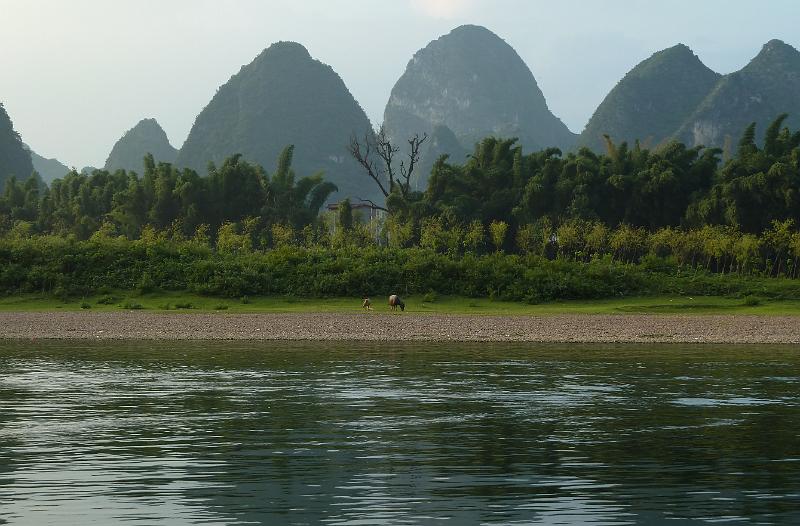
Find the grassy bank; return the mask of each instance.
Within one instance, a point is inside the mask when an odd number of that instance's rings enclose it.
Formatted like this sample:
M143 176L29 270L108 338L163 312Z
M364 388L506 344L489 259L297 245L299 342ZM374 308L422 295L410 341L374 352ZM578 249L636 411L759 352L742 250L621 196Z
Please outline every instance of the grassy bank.
M389 310L385 303L389 293L400 293L407 301L409 312L477 314L646 313L712 313L800 314L800 280L755 273L718 273L679 265L672 259L649 256L636 263L625 263L610 257L594 258L587 262L499 253L455 255L423 249L395 250L383 247L329 249L289 247L261 252L221 253L190 243L130 241L123 239L79 241L54 238L34 238L0 243L0 311L96 310L203 311L238 312L359 312L361 294L372 295L377 312Z
M731 314L800 315L800 300L776 299L749 297L745 299L715 296L658 296L587 300L565 300L536 304L447 296L418 295L405 298L407 305L406 312L438 314L521 315L574 314ZM271 297L218 298L178 292L166 292L139 294L134 291L117 291L110 294L88 296L64 301L48 295L24 294L0 298L0 311L108 311L135 310L185 312L258 313L361 312L360 299L356 297L319 299L299 298L283 296ZM389 308L382 297L373 299L373 312L388 312Z

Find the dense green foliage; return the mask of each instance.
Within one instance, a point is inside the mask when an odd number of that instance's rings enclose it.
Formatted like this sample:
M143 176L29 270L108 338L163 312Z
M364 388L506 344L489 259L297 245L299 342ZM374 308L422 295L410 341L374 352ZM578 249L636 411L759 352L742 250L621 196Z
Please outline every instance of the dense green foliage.
M297 179L291 167L293 147L288 147L281 154L276 171L271 177L259 166L244 162L238 155L225 160L220 167L211 166L207 177L201 177L190 169L179 170L167 163L155 163L151 155L145 158L143 177L139 177L133 172L96 170L90 175L72 172L63 179L56 180L40 198L39 187L33 178L23 184L11 179L0 202L0 229L48 233L85 239L99 231L107 235L123 235L133 239L139 237L145 227L173 230L176 235L189 236L213 234L224 224L237 223L247 231L267 235L272 224L286 224L298 229L316 223L319 208L336 187L318 175Z
M754 125L746 129L734 158L720 165L719 150L686 147L676 142L655 150L609 142L606 156L584 149L563 156L556 148L525 155L513 140L484 139L464 164L449 163L445 156L435 164L426 192L390 193L386 221L365 222L346 200L340 205L334 230L324 222L318 211L335 186L318 175L297 180L291 167L294 147L283 150L273 175L235 155L209 170L207 178L146 157L144 173L96 171L90 175L71 173L40 193L36 179L8 181L0 206L0 292L40 291L82 295L107 287L186 290L206 294L232 296L249 294L344 295L429 292L533 301L652 293L729 294L795 294L794 284L766 290L763 277L797 278L800 271L800 202L800 134L783 127L783 115L767 129L763 146L756 145Z
M33 167L30 153L23 143L18 133L14 130L12 122L1 102L0 104L0 188L3 188L7 180L12 177L16 177L22 179L29 177L33 172Z
M0 290L4 293L34 292L55 294L60 297L86 295L113 289L136 289L144 293L156 290L183 290L215 296L238 297L246 295L357 296L362 294L383 295L391 293L414 294L430 292L533 302L555 299L580 299L663 293L788 297L796 297L800 292L800 281L765 280L745 275L735 277L679 266L668 259L645 257L637 264L614 260L610 257L596 258L587 263L561 258L552 260L536 255L511 255L500 253L456 256L428 248L397 250L386 247L280 247L269 251L229 250L220 243L214 251L200 239L177 241L158 235L149 235L135 241L98 235L87 241L50 237L0 240Z
M800 225L800 134L782 126L786 116L781 116L768 128L763 146L756 145L754 126L747 127L734 157L721 165L718 149L689 148L674 142L655 150L607 142L608 153L600 156L585 148L566 155L554 148L525 155L514 140L484 139L464 164L451 163L444 156L434 165L426 192L394 192L386 199L390 214L383 228L385 240L403 248L433 239L431 229L437 228L455 238L465 235L464 245L479 253L493 245L484 239L493 223L503 223L507 231L497 248L518 253L526 251L519 238L534 230L558 237L558 228L565 224L597 225L613 229L620 225L654 232L667 228L685 231L711 226L725 226L740 234L759 234L789 220ZM318 209L335 188L319 174L296 181L291 166L294 149L289 146L281 155L274 176L234 155L217 168L212 163L208 177L146 157L144 173L95 171L91 175L72 173L42 191L33 179L24 183L11 179L0 199L0 233L19 227L37 234L73 235L84 240L99 230L136 239L147 225L159 230L174 229L191 238L200 228L213 238L220 226L229 221L236 232L249 231L254 248L268 248L276 225L286 226L293 232L281 231L280 239L293 240L308 226L321 236Z
M427 190L404 199L391 195L388 202L395 212L395 221L412 223L416 228L433 215L440 217L446 227L465 226L476 220L486 225L495 220L509 224L511 236L527 225L558 225L569 220L593 221L612 227L623 224L652 231L667 227L695 229L708 225L726 225L754 235L760 233L777 221L793 220L800 225L800 134L781 127L785 116L781 116L768 128L763 148L755 143L753 125L746 130L734 158L721 165L719 149L688 148L676 141L654 150L607 141L608 154L598 155L586 148L563 156L556 148L527 155L511 140L485 139L464 164L452 164L444 157L434 166ZM520 249L509 242L504 247L509 250Z
M513 139L484 139L463 164L452 163L444 156L434 165L426 192L395 192L386 199L390 214L385 230L389 239L406 247L422 242L423 225L438 222L444 231L467 231L476 220L487 229L492 222L506 223L509 232L500 248L519 253L524 249L515 241L520 231L549 228L552 235L561 224L573 220L601 224L611 228L622 225L654 231L665 228L699 229L707 225L728 226L747 234L759 234L777 222L792 221L800 225L800 134L783 127L784 114L767 129L763 146L756 145L754 126L747 127L734 157L721 165L719 149L688 148L677 141L654 150L607 141L608 154L598 155L586 148L564 155L554 148L525 155ZM41 192L35 181L23 183L10 179L0 200L0 233L12 229L17 221L29 221L31 233L71 235L84 240L101 228L135 239L147 224L157 229L178 228L184 236L192 236L202 224L213 234L225 222L237 223L259 234L253 242L268 238L273 224L287 225L298 231L308 226L319 226L317 211L335 187L319 174L296 181L291 166L294 149L290 146L282 153L276 170L271 179L262 168L235 156L225 160L219 168L211 164L208 178L147 157L142 178L131 172L98 170L90 175L73 173ZM374 184L364 175L364 184Z

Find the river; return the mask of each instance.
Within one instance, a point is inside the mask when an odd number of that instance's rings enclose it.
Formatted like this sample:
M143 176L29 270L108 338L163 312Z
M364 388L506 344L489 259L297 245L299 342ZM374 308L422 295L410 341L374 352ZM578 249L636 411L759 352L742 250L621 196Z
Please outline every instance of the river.
M343 525L468 524L800 524L800 348L773 346L594 346L479 344L218 343L0 342L0 524L24 525L151 524L167 525L320 524Z

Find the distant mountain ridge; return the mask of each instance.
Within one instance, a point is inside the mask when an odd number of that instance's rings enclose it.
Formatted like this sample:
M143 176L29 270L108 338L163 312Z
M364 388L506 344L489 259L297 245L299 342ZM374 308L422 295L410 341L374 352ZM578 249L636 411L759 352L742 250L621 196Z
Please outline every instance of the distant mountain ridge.
M192 168L204 174L209 161L219 164L228 156L238 153L246 160L259 163L269 172L275 168L279 154L288 145L295 145L293 167L298 176L308 176L320 171L325 172L325 178L339 186L339 197L349 196L368 198L376 198L376 189L365 183L365 177L346 151L352 134L362 136L372 129L369 119L337 73L329 66L312 58L302 45L292 42L278 42L269 47L222 86L198 116L176 160L178 166Z
M462 148L471 151L474 143L489 135L501 137L518 137L522 145L528 150L551 146L572 147L576 136L549 110L543 94L529 68L510 45L491 31L481 26L464 25L431 42L412 57L406 69L393 88L384 113L384 127L392 141L402 146L406 139L416 133L432 134L438 126L444 126L452 132ZM431 165L433 161L427 151L423 154L424 165Z
M757 124L757 140L761 140L769 124L782 113L790 114L784 124L792 128L800 127L800 51L779 40L771 40L743 69L727 75L720 75L706 68L687 46L680 45L658 52L632 69L606 97L588 123L578 141L578 146L587 146L597 151L605 151L602 135L607 134L615 142L640 140L652 146L671 140L677 140L691 146L726 147L737 142L747 126L753 122Z
M55 158L45 158L29 148L28 147L30 153L34 170L40 175L42 181L48 185L56 179L62 178L72 170Z
M767 127L779 114L789 113L784 125L800 129L800 51L780 40L770 40L744 68L724 76L711 70L683 43L657 52L632 68L604 98L578 137L551 112L531 70L508 43L485 27L465 24L434 40L416 52L394 86L385 108L383 125L396 146L405 147L407 138L416 133L428 133L413 186L423 190L433 163L441 155L448 154L454 162L462 162L478 140L490 135L517 138L527 151L558 145L563 151L585 146L597 151L605 151L603 135L608 134L615 143L641 141L644 146L654 147L676 139L690 146L726 147L736 143L750 122L757 122L756 140L762 140ZM209 162L219 163L237 152L271 172L283 147L294 143L294 167L299 176L321 172L341 189L336 199L347 196L380 199L375 187L346 152L350 136L372 132L372 124L339 75L331 67L311 57L306 48L296 42L276 42L223 84L198 116L180 152L170 144L167 135L155 119L144 119L118 139L105 162L105 170L142 170L142 157L151 152L157 160L191 168L204 175ZM47 159L24 147L4 108L0 104L0 188L11 173L24 180L35 169L47 183L66 174L70 169L55 159Z
M143 169L143 159L148 154L152 154L156 162L164 162L173 163L177 156L177 150L171 145L165 132L155 119L149 118L142 120L124 134L114 145L106 161L104 169L112 172L120 169L134 171L141 173Z
M757 122L756 137L761 140L767 127L779 114L788 113L788 117L784 124L792 128L800 127L800 52L791 46L779 40L772 40L765 44L759 54L740 70L722 77L712 90L675 134L675 138L688 144L723 147L728 136L735 144L747 126L753 122Z
M625 141L631 143L638 140L653 146L670 139L691 115L714 87L721 76L705 66L687 45L680 44L656 53L636 66L621 79L599 106L578 139L578 146L587 146L595 150L603 150L606 146L602 135L609 135L615 143Z

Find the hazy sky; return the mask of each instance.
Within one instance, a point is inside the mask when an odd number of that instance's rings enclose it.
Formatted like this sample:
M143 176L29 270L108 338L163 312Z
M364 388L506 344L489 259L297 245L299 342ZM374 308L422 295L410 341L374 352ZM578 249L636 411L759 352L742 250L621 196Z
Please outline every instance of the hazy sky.
M180 148L198 112L207 104L217 88L266 47L279 39L302 42L314 57L334 67L375 124L379 123L391 89L415 51L464 22L485 25L511 44L531 68L553 112L578 133L609 90L633 66L656 51L680 42L689 45L710 68L725 74L745 65L768 39L778 38L800 48L800 0L209 0L0 0L0 97L22 137L35 151L74 166L102 166L114 142L140 119L153 116L163 125L173 145Z

